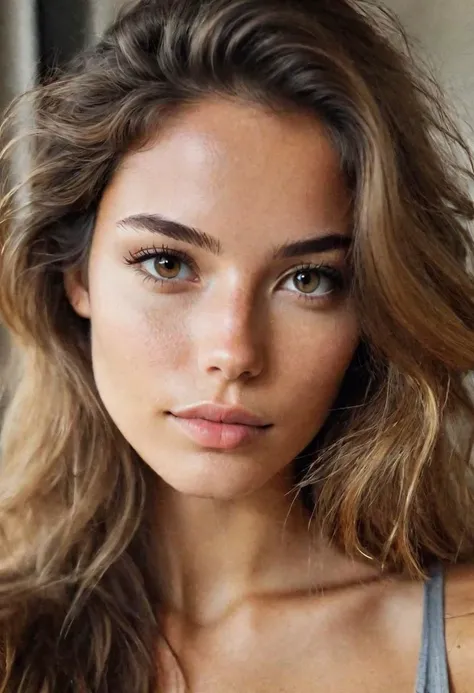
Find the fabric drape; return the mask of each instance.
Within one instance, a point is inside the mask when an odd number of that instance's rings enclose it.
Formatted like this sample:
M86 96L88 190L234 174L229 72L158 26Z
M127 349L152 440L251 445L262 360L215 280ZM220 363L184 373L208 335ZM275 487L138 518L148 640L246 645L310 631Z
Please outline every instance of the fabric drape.
M61 65L97 35L110 21L123 0L0 0L0 116L15 97L40 82L53 66ZM6 335L0 326L0 366L7 351ZM19 175L26 164L19 154L16 168ZM6 172L0 170L0 178L5 177Z
M123 0L0 0L0 110L4 108L14 96L31 86L44 75L51 66L61 64L69 59L85 44L98 34L111 19Z

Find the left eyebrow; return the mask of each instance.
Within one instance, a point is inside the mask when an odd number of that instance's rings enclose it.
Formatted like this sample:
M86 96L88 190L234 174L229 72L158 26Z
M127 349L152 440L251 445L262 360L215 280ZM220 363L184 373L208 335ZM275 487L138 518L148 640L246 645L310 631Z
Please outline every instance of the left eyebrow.
M219 240L198 229L167 218L158 214L137 214L126 217L118 222L116 226L133 228L139 231L143 230L163 235L178 241L188 243L217 255L222 254L222 246ZM352 240L349 236L338 234L328 234L318 237L312 237L276 246L273 251L273 259L280 260L303 255L328 252L337 249L344 249L351 246Z
M328 234L323 236L305 239L278 246L274 251L274 258L278 260L304 255L328 252L337 249L345 249L350 247L352 243L351 237L339 234Z

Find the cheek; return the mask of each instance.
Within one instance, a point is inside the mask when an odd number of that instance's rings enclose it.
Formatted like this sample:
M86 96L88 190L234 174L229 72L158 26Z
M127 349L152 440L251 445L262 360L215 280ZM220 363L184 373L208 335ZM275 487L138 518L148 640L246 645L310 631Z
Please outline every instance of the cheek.
M90 288L91 294L92 356L95 380L101 396L109 402L119 396L124 403L144 402L152 389L150 379L162 384L168 379L172 380L183 366L189 346L189 338L185 320L174 320L166 297L142 290L140 279L134 276L135 289L131 291L128 281L114 282L110 273L101 272L96 281L91 281ZM105 275L110 281L101 281Z
M318 314L311 325L307 324L300 332L287 332L287 337L281 340L280 369L282 373L286 373L287 384L282 383L288 403L289 411L296 427L310 427L322 425L330 407L337 395L346 371L352 359L359 340L358 324L352 311L348 309L328 316Z

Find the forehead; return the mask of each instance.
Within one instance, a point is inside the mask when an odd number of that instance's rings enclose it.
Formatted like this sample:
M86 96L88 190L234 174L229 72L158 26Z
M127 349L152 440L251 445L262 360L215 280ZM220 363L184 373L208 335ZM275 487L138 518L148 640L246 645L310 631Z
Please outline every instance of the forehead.
M290 238L331 228L343 232L349 225L349 199L337 154L324 127L316 118L303 114L277 114L266 111L261 107L241 102L215 99L189 107L162 128L143 150L125 156L102 201L100 214L117 219L139 213L160 213L172 219L202 228L213 235L248 233L270 238L282 233Z

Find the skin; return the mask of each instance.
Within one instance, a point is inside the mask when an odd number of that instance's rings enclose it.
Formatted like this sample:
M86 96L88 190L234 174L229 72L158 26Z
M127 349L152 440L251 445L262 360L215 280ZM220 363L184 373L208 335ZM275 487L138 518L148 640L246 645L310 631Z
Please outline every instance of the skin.
M349 200L335 152L321 124L305 115L273 115L256 106L214 98L188 108L167 124L143 151L128 153L101 200L90 256L87 287L76 272L66 275L66 291L77 314L90 319L94 375L100 395L116 426L156 474L156 563L164 598L164 627L192 691L292 691L412 691L416 674L422 618L422 585L379 573L376 567L341 556L308 523L308 518L292 490L292 461L317 433L328 414L359 340L358 318L348 293L311 268L312 292L324 298L310 302L301 298L307 290L297 278L300 265L329 265L350 276L344 248L274 261L272 254L275 245L336 233L351 238ZM189 440L166 412L205 401L244 406L273 425L261 436L233 450L212 450ZM137 214L158 214L201 230L220 243L221 255L122 222ZM453 571L448 576L447 598L454 624L469 611L472 574ZM470 689L464 654L473 634L472 619L463 618L463 637L452 624L447 635L458 643L452 666L458 692ZM166 268L149 259L133 266L126 263L142 248L163 246L191 255L194 270L177 260ZM180 691L168 650L159 644L157 657L170 666L166 690ZM164 285L150 279L161 274Z

